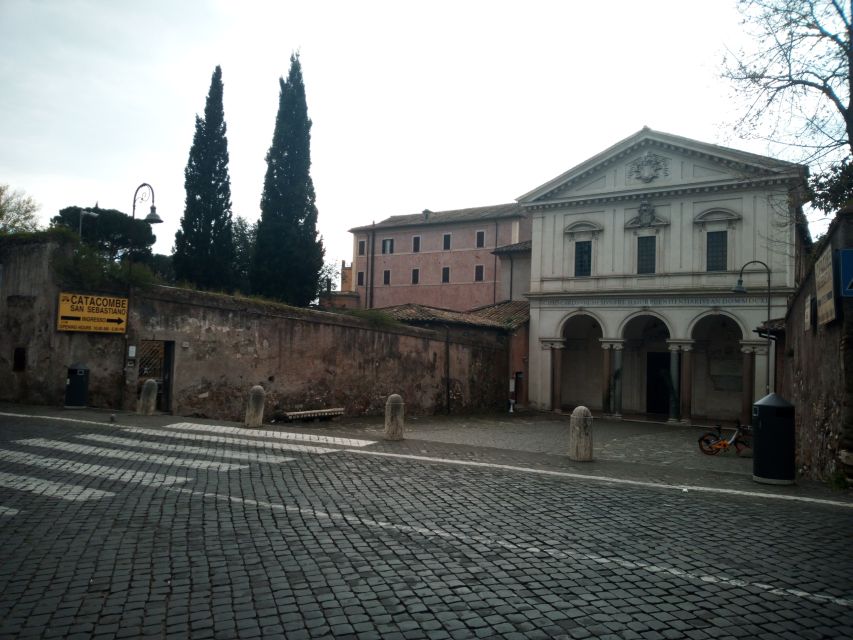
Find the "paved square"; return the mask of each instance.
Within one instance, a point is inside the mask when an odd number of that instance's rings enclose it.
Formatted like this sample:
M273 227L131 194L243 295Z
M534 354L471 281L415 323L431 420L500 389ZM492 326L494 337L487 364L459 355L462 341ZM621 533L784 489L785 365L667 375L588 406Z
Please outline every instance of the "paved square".
M165 428L65 423L0 416L0 637L91 638L588 638L853 638L853 509L837 505L665 489L514 470L484 449L478 466L460 458L453 464L433 460L436 451L406 449L360 439L177 423Z

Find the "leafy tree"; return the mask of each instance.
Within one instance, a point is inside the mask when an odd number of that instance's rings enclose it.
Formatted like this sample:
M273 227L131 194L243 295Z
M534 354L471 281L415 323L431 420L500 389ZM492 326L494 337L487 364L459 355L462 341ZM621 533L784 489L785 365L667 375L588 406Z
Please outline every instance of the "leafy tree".
M840 163L832 165L827 171L816 174L811 177L809 182L811 205L815 208L831 216L841 208L853 201L853 166L847 158Z
M186 205L180 228L175 237L174 268L176 279L191 282L202 288L231 289L234 280L233 267L234 253L230 182L228 167L229 158L223 104L223 87L221 69L218 65L213 72L203 118L196 116L195 132L185 172Z
M0 233L11 233L27 231L35 231L39 228L36 216L39 206L30 196L19 190L12 190L8 184L0 184Z
M314 300L317 294L324 253L322 241L317 232L317 213L314 188L310 173L310 131L312 123L307 114L307 105L299 55L295 54L290 57L290 68L287 80L280 78L280 96L272 143L266 157L267 167L261 201L261 216L257 231L257 238L251 273L252 288L256 293L282 300L292 305L304 306Z
M136 219L118 210L96 207L88 209L98 214L97 217L85 217L83 223L83 231L81 240L95 249L100 256L111 262L123 261L131 253L135 261L151 262L151 247L156 240L150 225L143 220ZM60 210L58 215L51 219L52 225L71 229L76 233L80 227L80 221L83 208L78 206L70 206Z
M239 216L234 219L233 229L234 251L234 264L235 286L237 290L245 292L251 291L250 275L257 232L257 223L250 224L245 218Z
M836 162L852 152L853 112L850 71L853 60L851 45L853 0L739 0L739 6L752 40L752 48L735 53L733 58L727 61L723 75L731 80L746 100L747 108L737 127L743 134L792 145L800 149L805 162L818 161Z

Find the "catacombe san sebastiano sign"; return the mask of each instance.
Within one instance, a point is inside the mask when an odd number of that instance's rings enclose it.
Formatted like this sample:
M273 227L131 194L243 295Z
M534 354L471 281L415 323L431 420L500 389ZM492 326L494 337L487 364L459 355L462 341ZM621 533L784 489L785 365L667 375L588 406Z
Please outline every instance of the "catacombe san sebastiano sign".
M833 254L832 247L828 247L815 263L814 272L816 290L817 308L817 320L820 325L826 324L836 319L835 298L835 293L833 273Z
M59 297L57 330L62 331L93 332L108 333L124 333L126 328L128 311L128 298L103 295L91 295L65 292L61 292Z

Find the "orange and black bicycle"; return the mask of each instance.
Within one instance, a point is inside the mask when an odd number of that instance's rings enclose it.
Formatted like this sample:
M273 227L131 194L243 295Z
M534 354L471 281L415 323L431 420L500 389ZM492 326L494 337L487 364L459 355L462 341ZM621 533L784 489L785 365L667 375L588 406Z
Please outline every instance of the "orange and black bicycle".
M752 435L751 428L747 425L741 425L739 420L733 432L729 437L723 436L721 426L717 425L714 431L703 434L698 441L701 452L707 455L716 455L733 447L738 455L742 454L743 450L752 448Z

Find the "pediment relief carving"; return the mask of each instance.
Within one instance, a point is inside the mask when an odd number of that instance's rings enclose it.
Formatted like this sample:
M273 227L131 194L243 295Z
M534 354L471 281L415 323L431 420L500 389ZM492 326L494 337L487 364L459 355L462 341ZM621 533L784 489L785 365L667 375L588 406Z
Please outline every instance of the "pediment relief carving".
M649 201L642 201L638 209L638 215L628 220L625 226L626 229L649 228L668 226L670 223L656 214L655 208Z
M664 177L668 177L670 173L670 159L664 156L655 153L651 151L647 151L633 160L626 165L625 172L627 182L638 182L647 184Z

